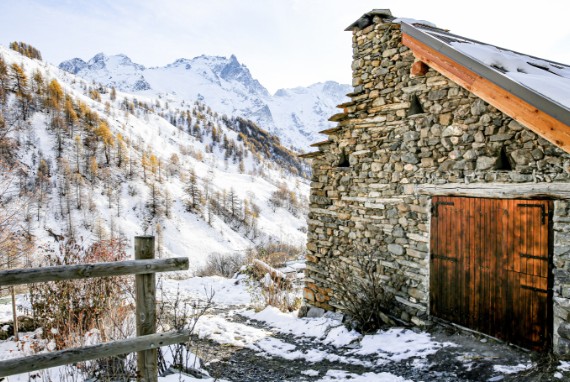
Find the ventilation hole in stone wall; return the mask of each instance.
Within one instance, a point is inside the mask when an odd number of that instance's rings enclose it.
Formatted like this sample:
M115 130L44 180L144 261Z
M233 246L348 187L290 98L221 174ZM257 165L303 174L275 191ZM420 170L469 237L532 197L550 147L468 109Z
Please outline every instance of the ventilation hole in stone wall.
M350 165L348 157L344 151L340 154L339 162L337 167L341 167L346 168L350 166Z
M510 171L512 170L512 166L509 157L506 152L505 147L503 146L500 151L498 159L496 163L496 170Z
M417 95L415 95L415 94L411 96L410 103L410 107L408 110L407 116L424 113L423 107L422 107Z

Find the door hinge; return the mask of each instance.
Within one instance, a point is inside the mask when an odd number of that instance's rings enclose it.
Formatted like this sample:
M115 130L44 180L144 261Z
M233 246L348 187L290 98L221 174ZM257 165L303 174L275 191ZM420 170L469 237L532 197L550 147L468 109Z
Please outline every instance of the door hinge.
M433 217L438 217L438 209L439 205L449 205L453 206L455 204L452 202L445 202L439 201L433 204L432 205L431 212Z

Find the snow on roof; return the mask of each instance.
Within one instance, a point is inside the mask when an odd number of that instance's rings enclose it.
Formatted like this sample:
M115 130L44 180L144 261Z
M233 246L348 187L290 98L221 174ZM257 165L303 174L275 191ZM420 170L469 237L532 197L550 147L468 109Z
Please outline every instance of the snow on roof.
M570 67L510 51L499 48L494 46L469 42L452 42L451 44L454 48L491 67L524 86L531 89L570 109Z
M498 75L502 75L513 81L570 111L570 65L562 64L520 53L452 34L439 29L434 29L415 24L414 27L436 39L464 55L468 56L483 65L495 71Z
M419 20L411 18L396 18L391 21L392 23L401 24L402 22L415 25L418 24L428 26L435 28L437 27L434 23L424 20Z

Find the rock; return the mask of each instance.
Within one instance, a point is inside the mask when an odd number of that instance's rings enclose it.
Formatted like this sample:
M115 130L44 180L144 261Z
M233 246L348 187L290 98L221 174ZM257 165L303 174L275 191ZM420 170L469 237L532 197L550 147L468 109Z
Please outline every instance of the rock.
M481 156L477 158L476 167L477 170L486 170L490 169L494 167L497 161L496 157Z
M531 154L534 160L540 160L544 158L544 152L539 148L537 148L533 150L532 149Z
M428 93L428 99L433 101L442 99L446 97L447 95L447 90L445 89L441 89L437 90L433 90Z
M557 333L563 338L567 340L570 340L570 323L566 322L563 322L559 327Z
M386 58L395 55L397 53L397 49L395 48L390 48L392 49L387 49L382 52L382 57Z
M413 164L417 164L419 161L416 155L411 153L404 153L401 158L403 162Z
M442 132L441 136L443 137L447 137L454 136L458 137L463 135L463 130L460 126L456 125L450 125L452 126L447 126Z
M388 247L388 251L391 253L399 256L404 254L405 252L405 250L401 245L397 244L389 244Z
M485 137L483 133L484 132L478 131L477 132L474 137L475 142L480 143L484 142L485 141Z
M508 124L509 129L513 130L514 131L519 131L523 130L523 126L518 123L517 121L513 120Z
M480 99L476 99L473 103L471 107L471 114L477 116L481 115L485 113L487 109L486 103L482 100Z
M463 159L468 160L473 160L477 158L477 152L474 150L469 150L463 155Z
M534 160L533 156L529 150L520 149L518 150L512 151L510 154L511 157L517 165L526 165L530 163Z
M314 307L310 306L308 310L306 316L308 318L319 318L323 316L325 312L325 310L321 308Z
M415 141L419 139L420 137L420 133L415 131L409 131L405 133L403 139L404 142Z
M452 114L450 113L447 113L439 115L439 124L444 125L444 126L449 125L452 119Z
M493 135L490 137L490 141L493 142L500 142L512 139L512 137L515 135L512 133L506 133L504 134L499 134Z

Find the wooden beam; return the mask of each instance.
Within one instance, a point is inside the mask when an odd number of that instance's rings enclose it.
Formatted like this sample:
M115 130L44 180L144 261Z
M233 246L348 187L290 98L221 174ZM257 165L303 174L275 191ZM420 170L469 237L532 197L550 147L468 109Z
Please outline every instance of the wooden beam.
M421 61L417 61L412 64L412 65L410 73L414 76L423 76L428 72L429 68L430 67L423 62Z
M57 281L98 277L119 276L133 274L144 274L182 270L187 270L189 267L188 257L179 257L177 258L146 260L131 260L127 261L61 266L48 267L28 269L16 269L0 271L0 286L27 284L52 281Z
M552 143L570 153L570 127L526 102L502 88L468 69L446 56L408 35L403 33L402 43L411 49L417 59L422 61L430 67L471 92Z
M570 199L570 183L552 182L554 183L472 183L468 184L462 183L451 183L438 185L428 184L409 184L404 186L404 193L411 195L415 194L426 195L483 197L494 198L532 198L547 197L559 199Z
M49 368L77 363L100 358L112 357L118 355L131 353L147 349L157 349L163 346L187 342L191 334L191 330L162 333L133 338L96 345L70 349L42 354L0 361L0 377L4 377Z
M156 281L155 274L140 274L135 276L136 300L136 333L138 337L149 335L156 333ZM143 382L158 382L158 357L157 348L148 349L138 351L137 356L137 380ZM155 240L154 236L137 236L135 239L135 260L152 260L155 256Z

